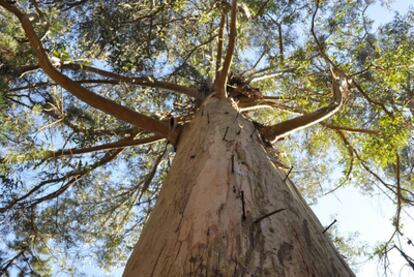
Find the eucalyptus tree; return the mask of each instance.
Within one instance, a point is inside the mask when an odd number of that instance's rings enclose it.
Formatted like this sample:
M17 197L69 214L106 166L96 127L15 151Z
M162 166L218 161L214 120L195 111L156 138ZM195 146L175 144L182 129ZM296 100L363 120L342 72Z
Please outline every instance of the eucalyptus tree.
M71 1L49 0L0 1L1 169L1 271L5 274L51 275L53 266L61 265L61 270L74 271L77 258L92 256L105 268L122 263L133 249L123 276L355 276L301 195L312 198L350 184L357 184L364 190L382 191L395 205L394 235L375 250L384 258L391 251L398 251L412 268L414 262L394 239L404 237L402 215L413 202L412 182L413 178L412 142L414 108L412 72L414 63L413 11L399 16L376 32L372 31L372 22L365 14L372 1L235 1L133 0ZM330 163L343 169L339 185L327 184ZM312 170L292 171L294 165Z

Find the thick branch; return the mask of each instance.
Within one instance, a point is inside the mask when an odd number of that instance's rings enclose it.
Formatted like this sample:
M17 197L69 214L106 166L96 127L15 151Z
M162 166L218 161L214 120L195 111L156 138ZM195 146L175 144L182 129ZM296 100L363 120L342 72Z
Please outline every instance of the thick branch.
M250 98L244 97L239 99L238 106L239 110L242 112L265 108L272 109L277 109L285 111L296 114L304 115L305 113L304 111L296 107L291 107L284 104L278 103L271 100L294 100L284 96L264 96L260 99ZM344 131L352 133L360 133L372 135L380 135L380 130L357 128L347 126L335 125L322 122L318 122L324 127L334 130Z
M222 69L219 73L215 83L216 95L221 98L227 98L226 86L227 88L227 81L230 70L230 68L232 61L235 48L237 33L236 24L237 26L237 0L233 0L231 10L230 31L229 38L226 55L223 65Z
M237 104L239 111L243 112L266 108L269 109L277 109L300 115L304 115L305 113L304 111L296 107L291 107L284 104L278 103L271 100L293 100L288 97L284 96L264 96L258 99L256 98L252 98L244 97L240 98ZM351 133L359 133L371 135L379 135L381 131L370 129L357 128L346 126L334 125L329 123L319 122L323 127L334 130L345 131Z
M83 87L58 71L51 63L41 42L36 34L32 25L28 17L12 4L5 0L0 0L0 5L15 15L19 20L37 57L39 65L49 77L73 95L88 104L104 112L136 126L159 134L169 138L169 131L167 125L157 120L131 110L113 101L96 94Z
M225 18L225 14L223 11L221 14L219 30L218 39L217 51L216 58L216 65L215 80L217 81L219 77L221 70L222 57L224 37L223 36L224 32Z
M318 50L318 51L322 57L325 61L333 66L335 66L333 62L327 55L324 50L324 46L321 43L317 37L315 30L315 19L319 8L320 0L316 0L316 7L312 17L311 24L311 32L316 44L317 44ZM376 101L369 96L355 80L350 78L347 76L347 80L351 80L349 83L357 88L358 90L369 103L377 105L381 107L385 113L393 117L392 113L388 111L383 103Z
M342 71L335 69L331 69L333 80L332 84L333 98L329 105L311 113L288 120L272 126L264 126L259 128L263 136L270 141L273 142L289 134L302 129L309 127L318 123L332 116L339 111L343 103L343 94L346 94L348 90L348 85L346 77Z

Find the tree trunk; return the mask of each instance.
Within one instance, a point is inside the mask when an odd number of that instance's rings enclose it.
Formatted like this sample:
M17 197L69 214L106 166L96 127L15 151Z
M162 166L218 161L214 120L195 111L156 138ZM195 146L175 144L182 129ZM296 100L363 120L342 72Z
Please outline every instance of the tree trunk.
M143 230L140 239L128 261L124 274L125 277L152 276L292 276L313 276L317 277L350 276L354 275L323 232L321 224L290 181L284 181L285 174L274 166L270 161L254 124L242 117L228 99L220 99L209 96L194 119L184 130L179 141L178 150L170 172L159 196L158 202Z

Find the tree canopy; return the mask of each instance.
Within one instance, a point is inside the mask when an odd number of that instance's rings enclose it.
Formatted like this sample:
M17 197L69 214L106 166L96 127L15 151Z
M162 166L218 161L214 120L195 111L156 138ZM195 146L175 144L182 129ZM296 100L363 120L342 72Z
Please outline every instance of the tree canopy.
M76 260L90 256L107 270L126 259L156 201L158 192L173 158L178 129L190 120L204 98L212 92L222 95L227 94L237 102L244 116L256 122L265 137L273 143L275 164L286 169L303 168L290 174L308 200L347 186L355 186L368 193L383 193L395 207L395 216L390 220L395 230L390 239L369 252L384 258L391 251L398 251L414 270L414 261L398 243L398 239L408 240L401 217L414 204L414 142L413 137L414 97L414 9L375 29L366 12L374 0L340 1L270 0L218 1L176 0L102 0L98 1L26 0L14 1L0 0L0 235L0 271L44 276L52 273L52 266L60 265L67 272L75 271ZM330 183L328 177L334 171L341 176ZM345 241L334 239L343 251L347 249ZM337 95L338 88L344 93Z

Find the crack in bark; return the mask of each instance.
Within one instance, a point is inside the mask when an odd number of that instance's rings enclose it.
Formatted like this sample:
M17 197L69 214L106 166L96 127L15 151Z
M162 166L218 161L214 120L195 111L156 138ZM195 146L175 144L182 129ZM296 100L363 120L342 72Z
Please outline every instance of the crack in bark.
M151 273L151 277L155 276L154 275L154 273L156 269L158 262L165 247L165 244L161 249L157 257Z

